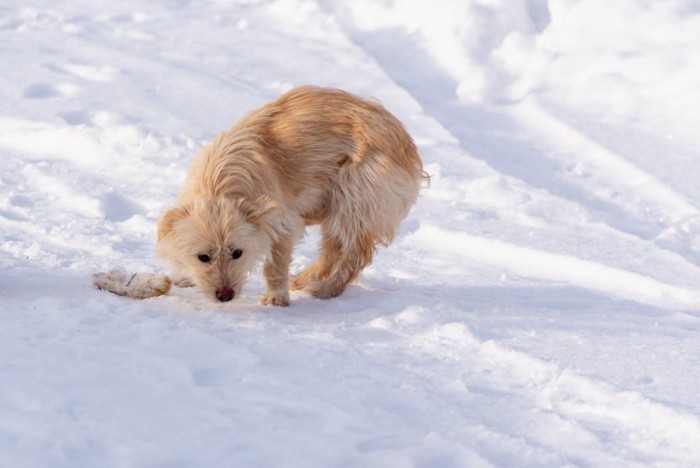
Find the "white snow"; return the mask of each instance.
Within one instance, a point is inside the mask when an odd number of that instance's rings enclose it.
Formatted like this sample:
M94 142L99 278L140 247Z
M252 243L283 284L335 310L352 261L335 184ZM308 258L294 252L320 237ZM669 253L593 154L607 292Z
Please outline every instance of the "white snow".
M700 466L700 189L700 8L695 0L466 0L412 1L281 0L106 2L40 0L0 5L0 442L0 467L326 466L397 467L555 466ZM95 290L91 274L112 269L162 272L153 255L156 218L176 197L190 160L206 142L251 109L302 83L332 86L379 98L409 128L433 177L395 239L342 297L324 302L297 293L290 308L266 308L256 303L264 282L255 274L241 299L221 306L210 303L196 290L175 288L167 295L138 302ZM292 266L297 272L313 259L318 232L311 229Z

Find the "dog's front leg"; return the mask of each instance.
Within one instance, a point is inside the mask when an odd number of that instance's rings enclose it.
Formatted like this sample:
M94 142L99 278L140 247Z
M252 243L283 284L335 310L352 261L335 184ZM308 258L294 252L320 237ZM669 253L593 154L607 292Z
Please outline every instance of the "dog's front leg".
M289 306L289 267L292 257L293 243L286 239L282 239L273 245L269 256L266 260L263 270L267 285L267 290L261 299L261 303L265 305L285 306Z

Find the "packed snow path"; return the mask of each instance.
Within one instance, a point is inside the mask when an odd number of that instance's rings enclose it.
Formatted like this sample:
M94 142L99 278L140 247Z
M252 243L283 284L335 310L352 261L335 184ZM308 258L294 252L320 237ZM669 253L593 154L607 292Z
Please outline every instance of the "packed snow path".
M700 137L700 11L693 1L444 0L440 2L299 0L216 2L61 2L40 0L30 6L0 5L0 269L0 466L44 467L145 466L369 466L414 467L537 466L692 466L700 464ZM92 289L91 274L116 267L134 271L160 271L153 255L156 219L177 194L189 161L203 144L247 112L298 84L334 86L378 98L408 126L433 177L396 238L343 296L326 302L295 294L291 308L259 307L262 279L253 276L240 300L220 306L208 302L195 290L175 288L166 296L136 302ZM295 271L312 261L318 232L312 230L296 252Z

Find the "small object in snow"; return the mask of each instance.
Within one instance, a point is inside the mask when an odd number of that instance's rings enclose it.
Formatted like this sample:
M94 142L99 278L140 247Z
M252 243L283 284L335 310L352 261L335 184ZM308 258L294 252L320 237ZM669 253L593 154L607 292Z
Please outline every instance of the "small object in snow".
M168 293L171 287L171 279L165 275L150 273L126 273L117 269L114 269L106 273L102 272L93 275L93 282L94 286L101 290L105 290L119 295L133 298L142 299L163 295Z

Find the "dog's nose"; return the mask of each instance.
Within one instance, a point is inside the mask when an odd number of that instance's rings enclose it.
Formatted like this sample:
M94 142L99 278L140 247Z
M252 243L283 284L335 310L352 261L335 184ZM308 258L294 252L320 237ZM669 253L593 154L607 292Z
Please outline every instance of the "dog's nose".
M235 295L235 293L231 288L225 287L216 291L216 297L219 301L223 302L227 302L232 300Z

